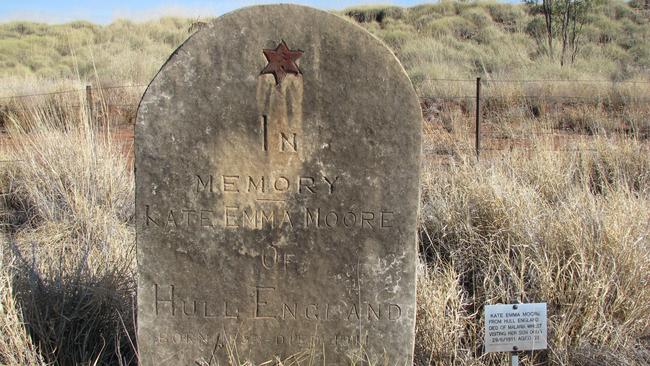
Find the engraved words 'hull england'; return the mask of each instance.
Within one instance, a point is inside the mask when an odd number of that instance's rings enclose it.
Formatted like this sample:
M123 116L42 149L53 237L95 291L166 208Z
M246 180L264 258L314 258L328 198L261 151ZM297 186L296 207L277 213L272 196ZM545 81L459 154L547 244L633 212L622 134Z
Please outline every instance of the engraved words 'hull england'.
M173 53L147 89L139 108L136 127L136 191L138 282L138 344L142 365L224 365L232 354L241 362L260 363L280 359L331 365L347 365L351 357L367 361L388 359L390 364L409 364L413 356L415 313L416 218L418 213L421 116L418 100L408 78L394 55L379 41L358 26L329 13L294 5L253 6L225 15L192 36Z

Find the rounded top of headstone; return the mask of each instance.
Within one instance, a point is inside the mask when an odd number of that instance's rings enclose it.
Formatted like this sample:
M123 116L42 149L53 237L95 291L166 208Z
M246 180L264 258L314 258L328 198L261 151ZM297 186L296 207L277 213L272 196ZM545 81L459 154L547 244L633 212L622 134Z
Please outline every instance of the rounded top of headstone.
M158 106L173 93L178 98L186 100L189 107L197 102L197 98L209 98L217 104L233 99L250 100L250 91L255 89L259 75L265 75L280 87L286 76L301 78L304 84L305 102L310 103L310 98L317 99L318 104L335 105L342 110L359 110L361 105L379 105L390 108L419 111L418 98L401 64L384 43L361 27L346 18L327 12L299 5L280 4L252 6L233 11L214 20L187 39L170 57L147 88L139 109L139 115L146 114L151 104ZM138 128L145 121L138 117ZM413 118L418 124L422 115Z

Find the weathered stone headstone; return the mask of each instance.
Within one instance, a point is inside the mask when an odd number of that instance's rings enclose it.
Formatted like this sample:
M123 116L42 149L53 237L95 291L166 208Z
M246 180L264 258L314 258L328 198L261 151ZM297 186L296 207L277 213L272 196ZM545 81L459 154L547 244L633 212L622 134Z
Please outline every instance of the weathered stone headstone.
M349 357L387 360L391 364L409 364L414 344L415 300L416 222L419 200L419 169L421 114L416 94L396 57L379 41L358 26L329 13L294 5L250 7L225 15L191 37L169 59L147 89L139 107L136 129L136 188L138 264L138 343L142 365L224 365L231 359L256 363L288 358L330 365L347 365Z

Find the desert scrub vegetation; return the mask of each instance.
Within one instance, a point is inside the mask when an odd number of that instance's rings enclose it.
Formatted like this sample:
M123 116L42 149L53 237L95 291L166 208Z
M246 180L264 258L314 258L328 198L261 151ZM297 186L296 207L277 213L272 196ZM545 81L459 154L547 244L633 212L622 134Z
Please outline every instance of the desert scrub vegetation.
M446 1L407 8L384 6L369 6L346 9L338 13L360 24L383 40L394 50L419 90L426 94L435 91L435 83L427 83L430 78L471 78L477 76L501 79L571 79L646 80L650 63L650 23L642 11L643 3L607 0L600 2L590 11L583 27L582 42L575 63L563 66L548 57L540 43L542 15L523 4L505 4L485 1L473 2ZM53 25L21 21L0 24L0 78L11 84L14 79L67 79L91 80L97 75L103 75L103 83L147 83L167 57L190 33L200 28L191 26L210 19L165 18L141 23L120 19L108 25L98 25L82 21Z
M97 25L83 21L79 21L58 25L51 25L29 22L11 22L0 25L0 75L21 78L37 77L39 79L74 79L77 75L84 79L89 79L98 72L102 75L110 75L110 81L135 81L144 82L150 80L155 72L168 56L188 35L188 28L192 21L188 19L172 18L162 18L158 20L139 23L126 20L118 20L106 26Z
M507 355L482 355L483 304L518 302L547 302L549 311L549 351L525 355L523 364L580 365L622 364L643 365L650 363L648 332L650 325L650 254L650 154L647 146L634 140L618 141L596 140L569 153L545 150L547 142L542 141L532 150L512 152L477 164L474 159L462 157L447 164L425 163L422 198L421 251L424 262L423 274L419 277L417 350L418 364L505 364Z
M42 358L36 349L32 340L28 335L24 326L20 305L16 303L13 290L12 275L10 271L10 264L5 264L0 269L0 364L5 365L19 365L38 366L45 365Z
M549 303L549 350L524 354L523 365L594 365L609 364L646 365L650 360L650 285L650 153L644 140L597 137L587 142L574 141L575 151L548 151L553 139L540 139L530 149L517 150L477 162L472 155L458 152L440 160L425 160L422 179L416 356L417 365L500 365L507 362L505 354L482 354L483 304L516 301ZM134 257L133 178L122 147L110 138L106 128L88 123L87 115L81 112L71 121L56 120L56 115L37 110L18 121L14 115L8 127L12 147L3 152L5 160L18 160L2 167L4 235L2 276L0 362L12 365L137 364L134 330L135 268ZM427 128L425 145L451 144L444 149L456 150L455 142L444 140L444 132ZM233 357L233 366L244 362ZM308 361L309 353L298 357Z
M16 335L5 338L10 344L3 345L0 359L9 364L22 364L11 357L29 357L14 352L26 336L15 328L23 324L30 340L25 352L36 349L44 364L74 365L79 364L130 364L135 358L134 306L135 300L134 211L133 178L120 146L114 142L106 131L90 124L86 114L66 115L66 120L59 120L51 110L34 109L20 121L12 117L7 127L11 145L3 154L11 163L3 165L2 176L4 197L3 224L7 240L3 246L5 263L13 263L3 271L3 284L11 283L14 292L3 293L3 305L10 309L2 320L4 328Z
M483 81L483 111L485 120L501 132L551 124L557 129L589 134L600 132L624 133L647 137L650 133L648 98L650 94L650 22L641 2L614 0L596 1L585 15L575 60L562 64L545 50L543 15L526 4L506 4L486 1L472 2L447 1L404 8L385 6L358 7L342 10L339 14L364 27L381 39L392 49L403 64L423 102L427 118L438 120L469 119L474 109L471 105L475 90L474 77L481 76ZM83 21L54 25L17 21L0 25L0 120L4 119L3 109L18 111L45 99L62 99L57 97L47 97L10 99L9 96L80 89L91 83L96 91L104 87L126 86L130 89L108 89L102 98L109 101L104 109L123 114L123 121L132 121L139 95L172 50L209 19L187 19L166 17L155 21L141 22L119 20L107 25L97 25ZM79 104L60 101L59 105L67 106Z
M540 27L543 17L531 8L521 4L503 4L491 2L457 2L449 1L406 8L385 7L379 6L346 9L344 13L361 24L386 42L397 54L417 87L426 88L423 81L430 78L470 78L481 75L499 79L584 79L632 80L637 77L646 78L650 62L644 50L648 49L650 26L648 20L639 10L643 4L628 3L611 0L600 3L589 12L582 33L584 39L574 63L562 67L559 62L546 54L540 41Z

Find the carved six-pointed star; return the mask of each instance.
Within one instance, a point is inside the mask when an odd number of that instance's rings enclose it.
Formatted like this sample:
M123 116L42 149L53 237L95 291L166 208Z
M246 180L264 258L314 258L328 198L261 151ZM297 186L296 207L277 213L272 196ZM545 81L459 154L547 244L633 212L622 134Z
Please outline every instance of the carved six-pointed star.
M296 75L302 73L294 61L298 60L304 52L300 50L290 50L285 41L283 39L275 49L263 49L263 52L268 62L268 63L261 72L261 74L273 74L277 86L281 83L287 73L295 74Z

